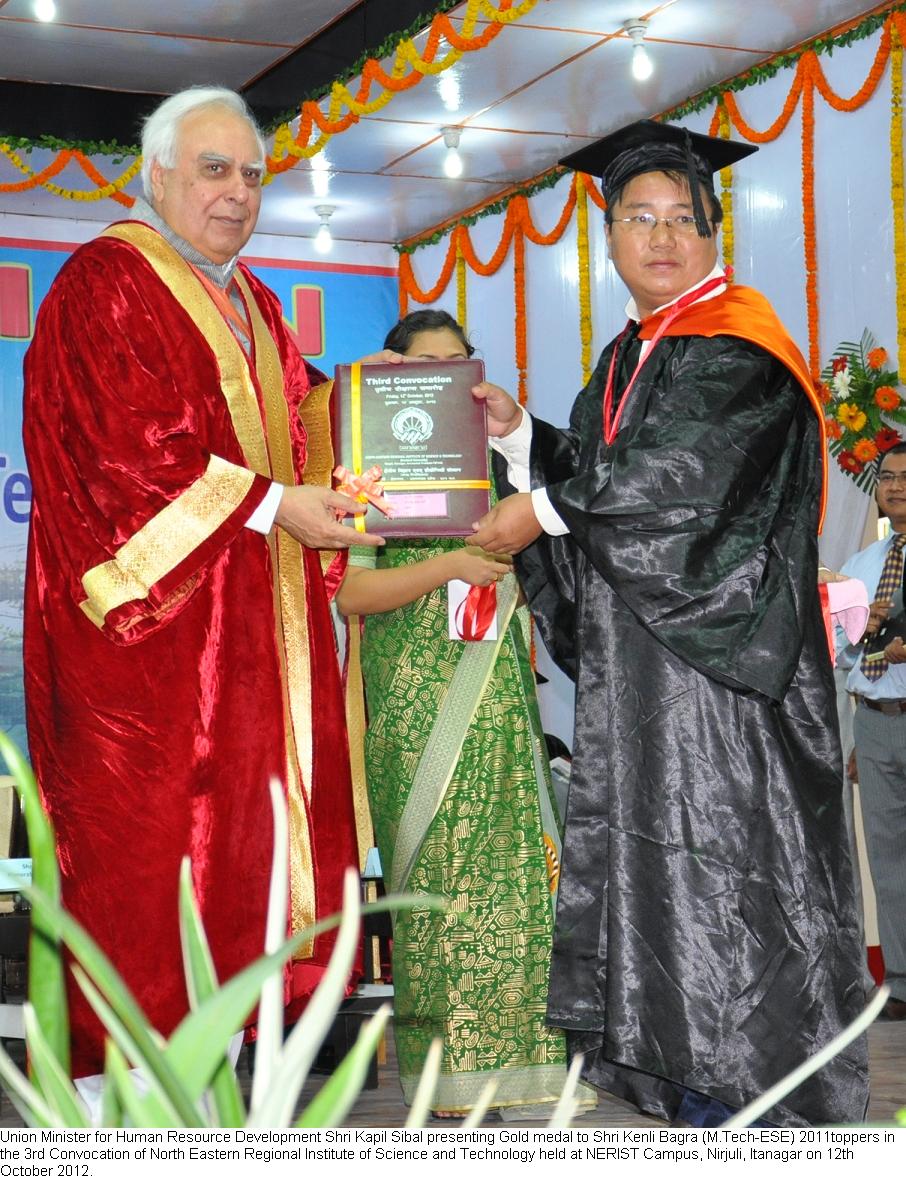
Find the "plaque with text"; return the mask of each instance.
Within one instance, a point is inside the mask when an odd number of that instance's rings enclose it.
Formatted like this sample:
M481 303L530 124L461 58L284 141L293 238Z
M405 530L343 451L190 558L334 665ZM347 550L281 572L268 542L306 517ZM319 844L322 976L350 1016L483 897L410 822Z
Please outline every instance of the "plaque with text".
M338 462L358 477L377 465L383 473L383 496L393 510L389 517L370 503L366 515L345 521L362 530L390 537L471 536L474 523L490 509L490 491L485 404L472 398L471 388L485 379L483 363L474 360L388 364L341 365L336 368L333 401L335 452Z

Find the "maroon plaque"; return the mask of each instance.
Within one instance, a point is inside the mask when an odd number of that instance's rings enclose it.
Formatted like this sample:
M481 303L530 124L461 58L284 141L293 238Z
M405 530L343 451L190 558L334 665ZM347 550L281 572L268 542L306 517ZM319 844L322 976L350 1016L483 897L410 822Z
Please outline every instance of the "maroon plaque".
M334 441L339 463L356 477L376 466L381 468L384 499L393 507L391 517L370 504L366 515L356 518L356 528L389 537L470 536L475 522L489 510L490 500L486 415L485 403L472 398L471 388L485 379L483 363L475 360L336 366L333 397Z

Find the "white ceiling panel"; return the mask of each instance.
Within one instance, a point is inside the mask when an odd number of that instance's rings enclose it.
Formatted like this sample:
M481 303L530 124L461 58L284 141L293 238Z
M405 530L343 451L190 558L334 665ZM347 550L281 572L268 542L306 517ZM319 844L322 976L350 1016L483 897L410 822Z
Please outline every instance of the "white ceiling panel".
M56 24L186 36L196 38L228 39L254 42L269 41L292 46L308 38L354 5L352 0L256 0L156 0L153 4L138 0L56 0L58 16ZM2 18L34 22L32 0L8 0L0 9Z
M192 84L215 83L237 88L272 63L277 53L282 56L285 50L224 40L200 42L157 36L141 36L95 28L73 28L52 23L35 29L23 22L0 22L0 74L4 79L140 91L165 94Z
M662 37L752 48L764 52L773 53L790 48L857 15L870 11L877 6L869 3L855 3L851 0L755 0L751 3L716 0L677 0L652 18L649 33L654 38Z
M423 232L550 168L565 153L633 119L655 115L767 58L877 7L864 0L541 0L525 18L504 28L485 50L465 54L453 68L396 96L384 109L332 138L323 154L328 173L305 162L268 185L259 229L265 233L312 237L317 227L316 203L336 205L330 227L338 238L392 242ZM354 6L353 0L124 0L57 0L59 21L46 26L31 19L31 0L0 0L0 74L2 78L162 93L203 81L240 87ZM71 204L44 192L0 195L0 212L111 221L122 214L113 201ZM630 75L631 45L621 30L625 19L649 16L649 52L656 70L647 83L634 82ZM444 148L438 133L444 125L462 126L463 178L449 181L443 174ZM91 186L71 167L57 181L70 187ZM117 175L124 167L100 157L95 161L106 177ZM16 178L8 163L0 158L0 181ZM29 161L35 169L52 157L36 151ZM449 15L457 26L466 6L461 5Z
M331 219L331 231L336 237L375 242L394 242L413 234L421 227L437 223L445 218L451 205L458 209L467 208L489 197L488 184L464 178L455 181L406 176L364 174L353 177L340 177L336 196L318 197L313 192L309 175L294 172L284 176L280 184L270 184L264 196L259 224L260 232L313 236L319 222L313 208L319 204L334 204L337 208Z
M703 89L711 83L747 69L759 60L758 54L668 42L652 45L648 52L654 64L654 74L642 83L631 77L631 45L622 37L604 42L571 66L540 78L526 91L515 93L471 121L477 126L508 127L518 130L566 132L572 135L594 136L625 122L662 111Z

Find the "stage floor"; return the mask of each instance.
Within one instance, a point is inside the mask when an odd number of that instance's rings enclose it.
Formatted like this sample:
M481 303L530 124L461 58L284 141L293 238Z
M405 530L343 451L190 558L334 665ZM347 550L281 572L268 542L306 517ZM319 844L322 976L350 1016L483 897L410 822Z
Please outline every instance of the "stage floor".
M900 1022L876 1022L869 1030L872 1093L868 1117L871 1122L890 1121L897 1110L906 1106L906 1021ZM368 1127L399 1127L405 1124L408 1111L402 1100L397 1074L393 1039L391 1030L387 1035L386 1062L379 1067L379 1083L377 1089L364 1090L344 1123L351 1126ZM576 1126L623 1127L664 1125L661 1121L641 1114L625 1102L600 1093L598 1108L576 1120ZM0 1127L22 1127L22 1122L4 1092L0 1104ZM245 1047L238 1064L242 1088L247 1092L251 1084ZM322 1076L309 1081L304 1090L303 1102L316 1092L324 1081ZM7 1041L7 1046L14 1058L22 1056L21 1041ZM503 1127L496 1114L491 1114L485 1123L489 1127ZM525 1126L543 1126L544 1121L527 1120L519 1123Z

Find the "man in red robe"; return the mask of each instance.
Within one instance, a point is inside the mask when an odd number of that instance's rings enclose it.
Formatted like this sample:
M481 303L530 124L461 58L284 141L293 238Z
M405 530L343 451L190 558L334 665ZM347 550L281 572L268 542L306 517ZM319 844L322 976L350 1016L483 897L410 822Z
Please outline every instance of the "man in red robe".
M344 549L350 532L337 523L336 510L362 510L329 488L330 451L321 375L302 359L284 324L278 299L235 259L254 229L261 200L264 144L241 99L227 90L192 90L170 98L148 119L143 136L145 203L71 256L42 305L25 368L24 435L34 494L26 590L25 679L30 752L58 840L65 903L108 953L159 1032L168 1035L187 1011L178 929L177 894L180 860L187 854L218 973L223 981L262 953L273 835L268 778L284 781L290 821L291 929L296 930L340 907L342 872L357 859L346 733L328 598L343 571L339 558L323 561L317 549ZM70 988L74 1076L103 1070L102 1029L74 984ZM333 941L320 937L286 972L286 1005L300 1007L319 980Z

